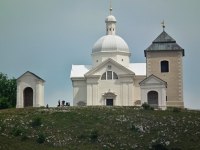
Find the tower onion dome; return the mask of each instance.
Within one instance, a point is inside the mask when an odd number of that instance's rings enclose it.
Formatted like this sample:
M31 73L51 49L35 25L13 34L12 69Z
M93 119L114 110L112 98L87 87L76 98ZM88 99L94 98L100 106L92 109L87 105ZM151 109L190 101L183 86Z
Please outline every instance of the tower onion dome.
M94 45L92 49L92 53L103 52L118 52L116 51L130 53L129 48L126 42L120 37L116 35L115 36L116 28L116 24L117 20L116 19L113 15L109 15L105 20L106 26L106 35L102 37L98 40L97 41Z
M116 23L117 22L116 18L112 15L110 15L105 19L105 23L109 22L112 21L110 22L115 22Z

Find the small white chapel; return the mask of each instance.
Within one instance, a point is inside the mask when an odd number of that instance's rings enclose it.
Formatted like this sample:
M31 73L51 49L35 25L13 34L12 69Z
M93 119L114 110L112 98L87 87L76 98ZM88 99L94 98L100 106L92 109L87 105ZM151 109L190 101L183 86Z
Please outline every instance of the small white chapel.
M165 26L163 21L163 31L152 43L148 48L144 50L144 55L146 58L146 63L130 63L131 52L128 45L120 36L116 35L116 26L117 20L113 15L109 15L105 20L106 26L106 35L97 40L92 49L92 65L72 65L71 73L70 77L73 85L73 105L76 106L140 106L145 102L155 108L165 110L168 106L184 107L183 96L183 88L182 65L182 58L184 55L184 50L178 45L174 39L165 32ZM110 7L110 12L113 10Z
M27 71L17 79L17 95L16 108L33 107L39 107L44 106L44 86L45 80L44 80L35 74L29 71Z

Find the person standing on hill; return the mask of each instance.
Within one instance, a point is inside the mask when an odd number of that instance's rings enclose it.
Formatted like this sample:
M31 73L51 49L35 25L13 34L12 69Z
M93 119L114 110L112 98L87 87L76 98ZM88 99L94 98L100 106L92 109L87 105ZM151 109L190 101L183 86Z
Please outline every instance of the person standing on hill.
M60 99L58 102L58 107L60 107Z
M64 99L62 102L62 107L64 107L65 103Z

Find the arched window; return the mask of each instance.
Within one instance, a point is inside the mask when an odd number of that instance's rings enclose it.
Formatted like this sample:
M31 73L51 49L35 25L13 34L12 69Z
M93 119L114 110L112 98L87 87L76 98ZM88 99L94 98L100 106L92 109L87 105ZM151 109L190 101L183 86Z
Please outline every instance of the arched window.
M102 75L101 80L106 80L106 72Z
M161 72L169 72L169 62L167 61L161 61L161 65L160 63L161 68Z
M118 79L118 77L116 73L114 71L113 73L113 79Z
M112 80L112 71L107 71L107 80Z
M118 77L116 73L112 71L108 71L106 72L101 76L101 80L111 80L118 79Z

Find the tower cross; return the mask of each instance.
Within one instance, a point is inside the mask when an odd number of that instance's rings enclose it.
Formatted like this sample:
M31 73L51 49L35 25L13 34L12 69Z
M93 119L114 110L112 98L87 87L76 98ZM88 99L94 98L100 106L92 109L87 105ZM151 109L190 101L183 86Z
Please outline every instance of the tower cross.
M165 28L164 19L163 22L161 22L163 28L163 32Z

